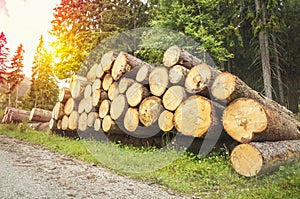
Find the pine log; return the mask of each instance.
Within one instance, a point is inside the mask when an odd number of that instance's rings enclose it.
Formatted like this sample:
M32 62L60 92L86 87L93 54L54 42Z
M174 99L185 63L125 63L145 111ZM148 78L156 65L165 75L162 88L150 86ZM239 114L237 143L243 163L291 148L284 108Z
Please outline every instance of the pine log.
M87 80L91 82L93 82L96 78L96 70L98 66L97 64L94 64L88 72L87 75Z
M118 56L118 53L117 53L113 51L110 51L106 53L102 56L100 64L103 71L106 72L110 70L111 70L111 68L115 60Z
M163 94L162 102L163 104L166 109L171 111L175 111L182 102L182 101L186 99L187 95L186 96L185 90L182 86L176 85L171 87L165 92L164 96Z
M188 69L190 69L196 65L203 63L201 62L203 61L194 56L189 53L181 48L177 46L173 46L169 48L168 48L164 54L163 57L163 64L168 67L171 67L178 64L183 66L187 68Z
M224 72L219 75L216 78L212 86L212 95L217 99L230 103L236 99L241 98L250 98L255 100L267 107L267 108L284 113L291 116L292 117L294 116L292 112L283 106L282 106L274 101L264 96L258 92L252 89L244 82L236 76L227 72Z
M72 97L69 88L62 88L59 90L59 94L58 101L62 103L66 103L67 100Z
M37 108L33 108L31 111L29 119L29 121L44 122L49 122L52 117L52 112L47 110Z
M62 130L62 120L60 119L61 120L57 120L57 128L58 130Z
M112 83L108 90L107 95L108 93L108 97L111 101L112 100L119 94L118 86L118 82L114 82L113 85Z
M85 110L85 105L87 100L88 99L85 98L81 99L78 105L78 113L80 114L84 112Z
M87 123L88 128L89 127L93 127L96 119L100 117L99 116L97 112L90 112L89 114L88 112Z
M149 80L150 90L152 94L159 97L162 96L165 91L168 87L169 83L169 79L168 70L164 67L157 67L150 73L149 78Z
M239 98L234 101L228 106L226 108L223 114L223 122L224 128L229 135L235 140L242 143L247 143L253 141L272 141L289 140L300 139L300 131L295 123L286 115L268 108L262 104L252 99L246 98Z
M101 127L102 125L101 124L102 122L100 118L97 118L94 123L94 129L96 132L101 131Z
M77 129L77 126L79 118L79 113L76 111L72 111L72 112L69 117L68 124L68 129L72 130L73 131Z
M177 130L181 133L188 136L198 137L202 137L206 133L212 133L216 130L219 130L221 125L220 119L221 113L224 108L206 98L198 95L194 95L186 99L177 109L174 114L174 125Z
M232 165L236 172L242 175L247 177L251 177L268 173L277 170L281 165L285 165L294 162L299 162L300 158L300 140L288 140L290 141L266 142L253 142L246 144L241 144L234 148L231 154L230 158Z
M158 120L159 116L163 110L163 105L162 107L161 99L157 97L153 96L152 96L144 99L141 103L139 109L139 117L140 121L144 126L148 127L155 123Z
M92 85L92 93L96 90L100 90L101 88L102 83L100 79L95 79Z
M4 116L2 120L2 123L20 122L24 121L28 121L31 113L30 111L22 110L17 109L12 107L6 107L5 111L4 112Z
M37 131L48 132L49 132L49 123L51 122L32 122L34 123L29 123L28 126L30 128Z
M62 119L62 118L64 114L64 104L60 102L57 102L54 107L52 111L52 118L56 119L54 120L58 120Z
M108 73L104 76L103 80L102 85L103 90L108 91L109 88L113 82L113 79L110 73Z
M87 129L87 121L88 117L87 113L83 112L84 113L80 114L78 121L78 129L81 131L86 131Z
M64 110L64 114L68 116L72 113L72 111L76 110L77 106L75 100L73 98L69 98L67 102L65 103Z
M92 111L93 107L93 99L90 95L90 97L86 98L85 105L85 112L88 113Z
M78 76L73 76L71 81L70 88L71 94L74 99L80 98L83 94L86 86L90 83L89 82L86 77Z
M185 86L188 92L195 94L195 93L199 93L206 96L207 98L210 94L210 91L208 90L212 85L217 75L219 75L221 72L215 68L214 68L204 63L201 64L197 65L191 69L187 75L185 82Z
M111 118L109 115L106 115L103 120L102 123L102 129L105 133L106 132L112 133L121 132L119 128L118 128L116 124Z
M101 95L101 91L99 90L95 90L92 95L92 99L93 99L92 103L94 107L99 107L101 102L100 99Z
M180 65L176 65L171 68L170 67L169 74L169 79L170 83L175 84L184 85L185 79L189 71L189 70L184 67Z
M55 131L58 130L57 127L57 120L56 120L53 118L52 117L49 123L49 128L51 131Z
M100 63L97 67L96 72L96 78L102 79L105 73L101 66L101 65Z
M136 81L141 83L142 84L148 84L148 81L150 73L153 71L154 67L150 65L142 65L144 66L140 67L136 75L136 79L135 79Z
M160 114L160 115L158 119L158 124L160 129L165 132L171 131L174 127L173 121L174 115L171 111L165 110Z
M64 115L62 119L62 124L61 129L64 130L68 130L69 122L69 117L65 115Z
M87 85L85 88L84 93L84 98L86 98L91 97L92 93L92 86L91 85Z
M130 86L126 92L126 98L128 103L131 107L135 107L140 104L140 103L145 97L149 96L149 92L142 84L135 82Z
M125 52L121 52L116 59L112 67L111 73L113 78L115 81L119 80L122 75L134 68L137 70L144 65L150 65L145 62Z
M137 108L128 108L128 109L125 114L124 119L124 127L127 131L131 132L135 132L139 124L139 113Z
M100 105L99 110L99 116L100 118L104 118L105 116L109 114L110 110L110 101L108 100L103 100Z
M126 112L127 108L128 107L127 102L124 95L122 94L120 94L116 97L115 97L111 103L110 111L110 115L113 120L116 120L123 116L124 116L125 112Z
M124 94L127 90L135 81L133 79L125 77L124 77L122 78L121 78L118 85L119 85L119 92L120 94Z

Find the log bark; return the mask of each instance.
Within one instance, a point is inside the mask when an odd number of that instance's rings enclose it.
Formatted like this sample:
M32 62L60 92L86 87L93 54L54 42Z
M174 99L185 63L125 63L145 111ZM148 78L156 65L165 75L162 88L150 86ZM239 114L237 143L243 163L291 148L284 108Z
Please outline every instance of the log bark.
M102 83L100 79L95 79L92 85L92 92L95 92L95 90L100 90L102 85Z
M86 131L87 129L87 121L88 117L87 113L83 112L84 113L80 114L78 121L78 129L81 131Z
M184 85L186 77L189 71L189 70L184 67L180 65L176 65L171 68L170 67L169 74L169 79L170 83L175 84Z
M100 105L99 110L99 116L100 118L104 118L105 116L109 114L110 110L110 101L108 100L103 100Z
M147 88L142 85L142 84L135 82L130 86L126 92L126 98L128 103L131 107L135 107L140 104L140 103L145 97L149 96L149 92Z
M88 112L87 122L87 126L90 127L94 127L95 120L98 118L99 118L99 116L97 112L90 112L89 114Z
M144 85L144 84L148 84L148 81L150 73L153 71L154 67L150 65L142 65L144 66L140 67L136 75L136 79L135 80L140 83Z
M159 116L163 110L161 99L155 96L151 96L144 99L141 103L139 109L139 117L140 121L144 126L148 127L155 123L158 120Z
M134 68L137 70L144 65L150 65L145 62L125 52L121 52L116 59L112 67L111 73L113 78L115 81L119 80L122 75Z
M113 51L110 51L106 53L102 56L100 63L100 65L103 71L105 72L110 71L113 64L116 58L118 57L118 53L117 53Z
M287 140L300 139L300 132L296 125L290 118L285 115L273 110L268 108L262 104L252 99L246 98L239 98L227 106L223 114L223 122L224 128L229 135L234 139L239 142L243 143L247 143L253 141L272 141Z
M150 90L152 94L159 97L162 96L168 87L169 83L169 79L168 70L164 67L156 67L151 73L149 76L149 80Z
M89 97L92 95L92 86L91 85L87 85L85 88L84 93L84 98L88 98Z
M177 86L173 86L168 89L163 96L162 101L163 104L166 109L171 111L175 111L179 106L186 98L187 96L185 90L182 86L176 85Z
M82 97L83 94L86 86L90 83L89 82L86 77L78 76L73 76L71 81L70 88L71 94L74 99L76 99Z
M2 120L2 123L20 122L24 121L28 121L30 116L31 111L21 110L11 107L6 107L5 111L4 112L4 116Z
M216 99L224 101L227 103L230 103L236 99L241 98L250 98L255 100L267 107L275 111L278 111L291 116L292 117L294 116L292 112L283 106L282 106L274 101L264 96L258 92L252 89L244 82L241 79L234 75L227 72L224 72L219 75L216 78L212 86L212 94Z
M191 69L187 75L185 82L185 86L188 92L193 93L193 94L198 93L207 97L209 97L210 93L209 89L212 85L217 75L219 75L221 72L215 68L214 68L204 63L197 65Z
M44 122L49 122L51 120L52 116L52 112L47 110L37 108L33 108L30 113L29 121Z
M96 64L94 64L88 72L87 75L87 80L91 82L95 81L96 77L96 72L98 65Z
M163 57L163 64L168 67L171 67L178 64L183 66L187 68L188 69L190 69L196 65L203 63L201 62L203 61L194 56L189 53L181 48L177 46L173 46L169 48L168 48L164 54Z
M174 125L177 130L178 131L183 134L189 136L197 137L201 137L205 134L220 130L220 126L222 125L220 121L221 113L224 108L217 104L202 96L195 95L186 99L177 109L174 114Z
M63 130L68 130L69 122L69 117L65 115L64 115L62 119L62 123L61 128Z
M128 105L126 101L125 96L123 94L119 94L111 103L110 111L110 115L113 120L116 120L123 116L124 116L125 113L127 109Z
M119 92L120 94L124 94L127 90L135 81L133 79L125 77L124 77L120 79L119 84Z
M173 121L174 115L171 111L166 110L164 111L160 114L160 115L158 119L158 123L159 127L162 131L167 132L171 131L174 127Z
M76 110L77 109L77 105L74 99L73 98L69 98L67 102L65 103L64 110L64 114L68 116L72 113L72 111Z
M113 82L113 79L110 73L108 73L104 76L103 80L102 85L103 90L108 91L109 88Z
M118 86L118 82L114 82L113 85L112 83L108 90L107 95L108 93L108 97L111 101L112 100L119 94Z
M68 128L73 131L77 129L77 126L79 118L79 113L76 111L72 111L72 112L69 117L68 124Z
M135 132L139 124L139 113L137 108L128 108L128 109L125 114L124 119L124 127L127 131L131 132Z
M54 120L58 120L62 119L62 118L64 114L64 104L60 102L57 102L54 107L52 111L52 118L56 119Z
M66 103L67 100L72 97L71 94L70 89L68 88L62 88L59 90L59 94L58 101L62 103Z
M281 165L285 165L290 163L295 162L300 160L300 140L292 140L288 141L268 142L253 142L246 144L241 144L234 148L231 154L230 158L232 165L236 172L243 176L250 177L260 175L277 170Z

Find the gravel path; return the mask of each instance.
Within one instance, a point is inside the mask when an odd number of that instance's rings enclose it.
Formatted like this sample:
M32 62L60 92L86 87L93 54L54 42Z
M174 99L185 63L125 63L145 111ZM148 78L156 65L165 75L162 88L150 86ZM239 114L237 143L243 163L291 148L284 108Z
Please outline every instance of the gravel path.
M147 198L151 199L160 198L186 198L188 197L179 196L162 189L156 185L151 185L112 173L106 169L88 164L68 156L52 152L40 146L38 146L1 135L0 136L0 198L10 198L14 199L21 198L107 198Z

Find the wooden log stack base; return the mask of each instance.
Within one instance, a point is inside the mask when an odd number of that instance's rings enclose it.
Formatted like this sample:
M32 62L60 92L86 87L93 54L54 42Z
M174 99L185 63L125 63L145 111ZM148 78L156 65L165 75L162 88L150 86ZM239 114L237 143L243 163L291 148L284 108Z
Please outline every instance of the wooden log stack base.
M288 141L268 142L253 142L246 144L241 144L234 148L231 154L230 158L232 165L236 172L242 175L247 177L251 177L267 173L275 170L279 168L279 166L291 163L300 160L300 140L292 140Z

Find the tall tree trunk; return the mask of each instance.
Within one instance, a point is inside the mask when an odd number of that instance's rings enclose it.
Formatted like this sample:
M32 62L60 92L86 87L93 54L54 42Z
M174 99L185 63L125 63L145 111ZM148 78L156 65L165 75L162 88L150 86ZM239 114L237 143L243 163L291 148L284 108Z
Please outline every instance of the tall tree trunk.
M12 84L8 83L9 90L8 97L8 107L10 107L11 103L11 85Z
M18 108L18 101L19 89L19 85L17 85L16 88L16 95L15 104L15 108Z
M268 98L272 99L272 93L271 74L271 70L269 52L268 33L264 30L260 30L258 37L259 37L259 41L261 57L262 66L263 78L265 94ZM255 0L255 4L256 14L258 16L262 15L261 16L259 20L259 24L266 25L266 20L265 18L266 12L264 7L261 11L261 9L259 0Z
M282 105L284 105L284 100L283 85L281 73L281 69L279 63L279 53L277 48L276 39L276 38L273 34L272 39L272 40L274 48L274 53L275 65L275 69L278 83L279 99L279 103Z

